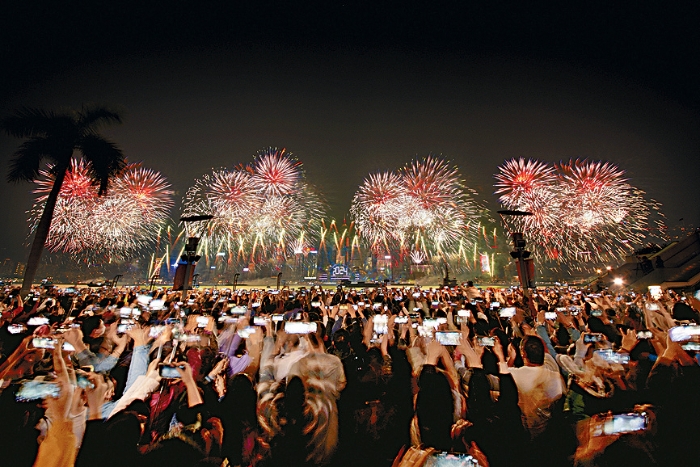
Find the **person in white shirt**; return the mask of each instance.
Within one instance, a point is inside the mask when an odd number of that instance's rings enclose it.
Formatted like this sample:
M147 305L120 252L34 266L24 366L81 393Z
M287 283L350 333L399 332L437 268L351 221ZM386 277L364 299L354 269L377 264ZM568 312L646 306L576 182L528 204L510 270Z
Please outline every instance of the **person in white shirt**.
M552 414L552 408L565 392L565 384L560 373L550 370L544 365L546 350L545 344L539 336L527 335L521 341L521 353L524 365L519 368L508 368L502 356L502 350L499 355L501 370L510 372L515 380L519 395L519 405L522 412L523 424L533 439L543 432Z

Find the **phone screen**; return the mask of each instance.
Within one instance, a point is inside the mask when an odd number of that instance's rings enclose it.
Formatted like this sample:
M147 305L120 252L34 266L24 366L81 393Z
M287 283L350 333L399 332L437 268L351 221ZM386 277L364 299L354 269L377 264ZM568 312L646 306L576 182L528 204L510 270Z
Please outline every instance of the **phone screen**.
M312 322L311 323L294 321L290 321L285 324L284 330L289 334L308 334L316 331L316 323Z
M388 334L388 315L376 315L373 319L373 330L375 334L379 335Z
M58 398L60 394L60 388L57 383L33 380L31 381L27 381L22 384L16 395L17 401L29 401L41 399L48 397Z
M40 337L36 338L33 338L32 343L33 347L37 348L48 349L54 349L57 342L55 339L47 337ZM64 351L75 351L74 347L70 344L64 341L63 348Z
M495 338L493 337L477 337L477 344L480 346L494 346L495 344Z
M584 336L584 343L588 344L593 343L602 342L604 339L603 334L599 333L585 333Z
M700 336L700 325L688 325L686 326L677 326L669 329L668 334L672 341L676 342L680 342L687 341L691 339L695 336Z
M176 367L172 365L161 364L159 368L159 374L162 378L169 379L177 379L182 378Z
M430 327L437 328L439 325L440 324L437 319L424 319L423 321L423 325L426 327Z
M630 413L626 414L616 414L611 417L607 417L603 423L601 432L594 432L598 435L609 435L627 433L642 431L646 429L648 425L648 419L645 413Z
M506 318L511 318L515 316L516 312L516 308L514 307L508 307L501 309L499 312L499 317Z
M460 344L460 339L461 333L456 331L450 331L446 332L436 332L435 337L436 341L442 345L456 346Z

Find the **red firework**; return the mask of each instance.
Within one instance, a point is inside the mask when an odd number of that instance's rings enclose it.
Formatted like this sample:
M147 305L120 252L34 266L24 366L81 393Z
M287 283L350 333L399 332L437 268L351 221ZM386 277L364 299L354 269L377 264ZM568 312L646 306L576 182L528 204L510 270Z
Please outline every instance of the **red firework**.
M277 195L287 195L291 194L302 177L301 168L301 163L293 158L291 153L286 153L285 149L270 148L260 152L256 156L252 168L252 182L255 184L257 189L266 194Z

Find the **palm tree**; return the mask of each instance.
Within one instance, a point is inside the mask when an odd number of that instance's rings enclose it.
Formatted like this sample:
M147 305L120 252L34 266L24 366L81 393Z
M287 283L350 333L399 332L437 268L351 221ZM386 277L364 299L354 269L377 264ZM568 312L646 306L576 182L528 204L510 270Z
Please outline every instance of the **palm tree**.
M8 182L35 181L39 175L42 162L45 158L50 165L55 180L36 229L35 235L27 262L21 293L23 297L31 288L51 226L54 210L66 173L70 166L73 155L76 151L87 161L95 184L99 184L99 195L104 194L107 190L110 179L125 167L125 158L121 150L113 143L98 134L98 130L104 125L110 123L121 123L121 118L119 114L102 106L90 105L77 110L69 109L56 112L24 107L0 121L0 129L10 136L26 139L15 152L8 175Z

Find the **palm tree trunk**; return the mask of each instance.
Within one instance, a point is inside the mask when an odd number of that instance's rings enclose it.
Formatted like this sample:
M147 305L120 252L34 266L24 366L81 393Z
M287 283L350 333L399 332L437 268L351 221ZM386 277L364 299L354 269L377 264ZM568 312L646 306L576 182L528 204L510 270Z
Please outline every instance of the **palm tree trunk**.
M44 210L36 229L35 235L27 262L22 287L20 294L23 298L30 290L40 262L43 251L50 229L55 208L60 190L66 174L67 167L59 169L56 173L56 177L50 193L47 198Z

